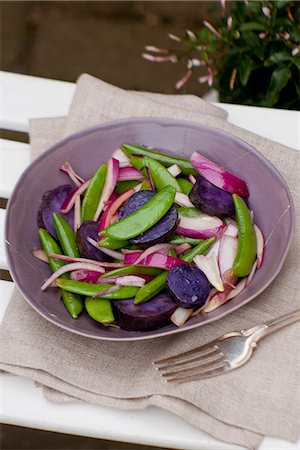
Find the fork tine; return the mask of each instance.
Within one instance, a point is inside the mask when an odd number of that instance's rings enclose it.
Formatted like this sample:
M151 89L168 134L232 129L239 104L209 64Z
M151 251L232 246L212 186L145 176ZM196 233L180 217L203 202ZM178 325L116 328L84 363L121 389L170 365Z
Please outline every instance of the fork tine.
M155 361L153 363L157 368L161 368L170 364L179 362L183 362L193 356L203 356L214 352L218 350L218 348L216 344L217 340L210 343L192 350L175 355L170 357Z
M185 377L183 374L181 377L174 377L170 379L164 378L168 381L166 382L177 383L184 383L193 381L197 381L223 374L232 370L232 369L228 364L224 364L224 365L214 368L212 368L203 372L196 372L192 374L188 372Z
M201 364L196 365L191 368L184 368L175 371L171 370L162 374L162 376L168 379L176 378L184 376L197 374L201 375L209 370L217 368L225 365L226 361L222 358L221 360L215 360L207 363Z
M189 359L188 361L178 362L164 366L160 367L158 369L161 373L165 373L167 371L177 371L182 368L189 369L190 369L196 366L195 365L199 366L199 364L203 364L211 362L216 362L216 361L224 358L224 356L220 351L216 351L202 356L197 355Z

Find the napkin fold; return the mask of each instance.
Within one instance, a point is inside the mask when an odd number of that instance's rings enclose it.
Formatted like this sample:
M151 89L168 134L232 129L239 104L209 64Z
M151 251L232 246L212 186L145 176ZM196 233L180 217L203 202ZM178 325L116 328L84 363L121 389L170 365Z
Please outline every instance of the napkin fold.
M230 331L249 327L300 307L300 277L296 270L299 266L300 216L299 193L300 153L254 134L228 123L226 112L194 96L175 96L124 91L85 74L79 78L68 118L35 119L30 122L30 136L33 159L62 138L86 128L115 119L144 116L165 117L188 120L215 127L242 139L254 147L273 163L286 180L294 198L296 207L296 231L292 245L282 270L274 282L257 298L221 320L187 332L150 341L126 342L113 342L99 341L72 334L49 323L30 307L19 292L15 289L7 309L0 332L1 346L0 369L8 372L27 376L42 384L45 396L52 401L84 401L124 409L139 409L155 405L176 414L215 438L251 449L257 448L263 436L273 436L292 441L296 441L300 431L300 324L296 323L273 334L261 345L249 363L237 370L223 376L176 386L166 384L153 369L152 361L194 348Z

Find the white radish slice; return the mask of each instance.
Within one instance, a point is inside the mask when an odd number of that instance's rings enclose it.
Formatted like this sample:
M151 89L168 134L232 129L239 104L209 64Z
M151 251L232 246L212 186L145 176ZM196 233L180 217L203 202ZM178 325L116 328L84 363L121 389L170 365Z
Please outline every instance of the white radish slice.
M214 236L219 237L223 232L226 226L218 217L212 216L206 214L200 213L195 217L187 217L180 214L180 221L176 231L179 234L190 237L204 239Z
M170 318L173 323L177 326L179 327L184 325L185 323L193 313L193 308L188 309L180 307L178 307L173 313Z
M55 271L45 282L41 287L41 290L44 291L58 278L63 274L68 272L72 272L72 271L81 269L97 271L99 274L103 274L105 272L103 268L97 267L94 265L86 263L70 263L72 264L68 264L64 265Z
M163 252L165 255L173 246L174 245L167 243L162 243L160 244L156 244L150 247L141 253L134 263L134 265L136 265L141 261L147 257L149 255L155 253L159 253Z
M248 285L251 282L253 278L255 273L258 266L258 259L256 259L249 274L246 279L247 280L246 284Z
M107 172L105 181L102 192L94 218L93 220L97 222L105 204L109 199L115 188L116 184L118 180L119 170L119 163L115 158L110 158L107 165Z
M173 177L177 177L181 172L181 171L180 167L176 164L174 164L167 168L167 169L172 176L173 174Z
M194 152L191 157L190 161L195 168L200 174L204 178L215 186L220 188L226 191L231 193L235 193L241 196L248 197L249 195L248 189L246 183L241 179L235 175L228 171L223 168L202 155L198 152Z
M247 278L242 278L241 280L232 291L228 294L226 299L227 301L235 297L246 287L247 283Z
M127 167L131 166L129 158L126 156L122 149L118 148L119 149L116 149L112 155L113 158L119 161L119 166L120 168Z
M219 262L220 272L223 279L224 281L224 273L232 269L233 264L237 253L238 243L238 239L235 237L224 235L221 239L220 247L219 252Z
M193 184L195 184L196 183L196 179L193 175L189 175L188 178L189 181Z
M258 261L257 265L257 269L261 267L263 261L264 253L264 239L263 235L261 231L257 225L254 225L254 227L256 235L257 253L257 257Z
M143 287L145 284L146 280L141 277L136 276L132 275L127 275L129 276L120 276L116 278L115 283L117 285L124 286L128 286Z
M175 197L175 203L179 205L180 206L184 207L188 207L195 208L195 207L191 202L186 194L182 193L176 192Z
M96 241L88 236L87 240L89 243L102 252L113 258L121 260L125 260L123 259L125 258L123 254L114 250L108 249L104 247L99 246L97 241ZM100 240L99 242L101 242Z
M49 262L48 258L44 250L40 248L34 248L31 252L33 256L42 261L46 263L50 263Z
M212 255L208 257L203 255L198 255L193 259L196 265L206 276L208 280L218 291L223 292L224 290L224 286L220 274L217 258L216 254L212 254Z

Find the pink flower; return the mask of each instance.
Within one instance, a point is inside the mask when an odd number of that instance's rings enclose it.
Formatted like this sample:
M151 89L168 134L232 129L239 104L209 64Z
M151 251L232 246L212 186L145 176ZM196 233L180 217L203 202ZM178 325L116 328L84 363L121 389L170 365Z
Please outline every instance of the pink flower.
M210 87L212 86L213 82L213 73L211 69L209 67L208 70L208 74L205 76L199 77L198 79L199 83L201 83L202 84L207 82Z
M264 6L263 5L262 9L263 14L268 18L271 19L271 12L269 8L270 7Z
M227 28L229 31L232 27L232 25L233 21L232 16L229 16L227 19Z
M196 41L197 39L196 35L191 31L190 30L186 30L186 34L189 36L192 41Z
M176 82L175 88L178 90L184 86L187 82L191 76L192 75L192 71L193 70L189 69L187 71L181 79Z
M215 35L220 38L221 38L221 36L219 32L208 22L205 19L203 22L204 26L205 26Z
M169 50L150 45L146 45L148 46L145 46L145 50L150 52L157 53L169 53Z
M169 33L168 36L170 39L178 42L181 42L181 38L180 38L177 36L173 34Z
M179 61L175 55L161 56L156 56L145 53L143 53L142 56L145 59L152 62L170 62L175 63Z

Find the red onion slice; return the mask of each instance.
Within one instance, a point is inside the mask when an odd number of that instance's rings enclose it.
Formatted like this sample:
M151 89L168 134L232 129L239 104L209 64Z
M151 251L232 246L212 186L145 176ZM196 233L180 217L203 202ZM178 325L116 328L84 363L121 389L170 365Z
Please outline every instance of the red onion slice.
M113 219L116 213L121 206L135 193L134 189L131 189L118 196L114 201L110 202L110 203L104 213L103 213L99 223L98 231L100 232L112 224ZM99 236L99 239L103 237Z
M48 258L44 250L40 248L34 248L31 252L33 256L42 261L46 263L50 263L49 262Z
M77 281L88 282L86 283L94 284L98 284L101 275L100 275L99 271L101 268L99 267L98 269L93 267L93 269L91 270L81 269L75 270L70 273L70 279Z
M195 238L204 239L214 236L219 237L222 235L226 228L226 225L219 218L214 216L210 216L206 214L199 213L198 217L187 217L180 215L180 221L178 226L176 232L181 235Z
M68 175L75 185L77 187L79 187L86 181L78 175L75 171L70 163L71 162L65 161L60 168L60 170L68 174Z
M142 180L145 178L138 170L133 167L122 167L124 168L120 168L119 172L118 179L119 182L123 181L136 180Z
M114 250L109 249L104 247L99 246L97 241L89 237L88 236L87 240L89 243L102 252L113 258L121 260L125 260L123 259L125 258L123 254Z
M177 265L184 264L189 264L181 259L167 255L164 255L160 253L154 253L150 255L149 255L141 261L140 261L138 265L152 267L160 268L165 270L169 270Z
M77 197L79 197L85 192L89 185L91 180L89 179L79 186L67 199L63 205L61 209L61 213L64 214L66 214L71 210L75 203Z
M175 203L182 207L186 207L195 208L195 207L191 202L186 194L182 193L176 192L175 197Z
M176 164L174 164L170 166L167 169L169 172L173 177L177 177L181 172L181 171L180 167Z
M196 179L193 175L189 175L188 178L189 181L194 185L196 183Z
M77 196L75 201L74 210L74 232L76 233L79 228L81 224L81 203L80 196Z
M107 172L105 181L102 192L96 212L93 220L97 222L106 202L109 200L115 188L116 184L118 180L119 170L119 163L115 158L110 158L107 165Z
M208 159L198 152L194 152L192 155L190 160L195 169L200 173L200 175L215 186L220 188L227 192L234 193L244 197L248 197L249 195L248 189L246 183L241 179L235 175L216 164Z
M178 307L171 316L170 318L173 323L178 327L183 326L192 314L193 312L193 308L188 308L190 309L179 307Z
M91 297L94 298L100 298L104 296L105 295L109 294L118 290L122 287L118 286L115 285L101 291L100 291Z
M131 166L129 159L125 154L121 148L117 148L112 155L112 159L113 158L119 161L119 166L120 168L127 167Z
M120 276L116 278L115 284L117 285L124 286L128 286L143 287L145 284L145 279L141 277L132 275L128 275L124 276Z
M227 271L231 271L237 253L238 243L238 239L235 237L224 235L221 239L220 243L219 256L218 260L220 269L220 273L224 281L224 275Z
M156 244L150 247L140 254L136 260L135 259L134 265L137 265L140 261L144 259L149 255L153 253L163 253L161 252L167 253L173 247L172 244L166 243L162 243L160 244Z
M60 260L73 263L78 262L90 263L95 265L96 266L104 267L112 269L123 267L124 267L124 264L122 263L107 262L99 261L94 260L85 258L70 257L65 255L60 254L50 253L48 256L58 260Z
M67 264L62 266L53 273L45 282L41 287L41 290L44 291L58 278L63 274L69 272L80 269L91 270L96 270L99 272L99 276L105 272L104 269L100 268L96 269L95 265L87 263L80 263L76 262L76 263Z
M261 267L263 261L264 253L264 239L263 235L261 231L256 224L255 226L254 224L255 234L256 232L257 251L257 257L258 261L257 265L257 269Z
M194 259L196 266L204 273L211 284L220 292L224 292L224 287L222 279L220 273L216 254L212 254L211 256L197 255Z

